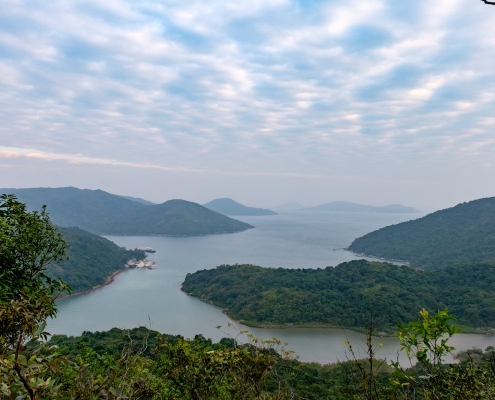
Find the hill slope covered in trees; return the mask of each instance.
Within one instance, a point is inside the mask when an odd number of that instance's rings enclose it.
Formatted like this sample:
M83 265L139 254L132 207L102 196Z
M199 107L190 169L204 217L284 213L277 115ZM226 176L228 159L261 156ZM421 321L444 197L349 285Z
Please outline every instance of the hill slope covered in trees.
M391 259L409 260L411 267L424 268L432 268L441 266L476 263L495 263L495 197L491 197L460 204L454 207L439 211L418 219L386 227L370 233L353 241L349 247L350 251Z
M59 228L57 229L63 234L65 239L70 244L69 253L69 259L60 264L52 265L48 268L48 275L54 278L60 278L76 292L92 289L94 287L105 283L108 277L117 271L124 269L126 262L132 258L141 259L145 259L145 253L141 250L129 250L118 246L109 240L94 234L85 231L78 228Z
M58 226L67 227L75 226L93 233L108 235L158 235L181 236L200 235L237 232L252 228L249 224L229 218L224 215L212 211L196 203L180 200L172 200L156 205L147 205L99 190L83 190L71 187L61 188L0 189L0 193L12 194L16 195L18 199L26 204L29 210L39 210L43 205L47 205L47 210L53 223Z
M293 325L323 325L361 329L369 324L372 312L374 326L379 330L392 332L397 322L405 322L415 317L417 310L423 307L433 312L448 307L451 313L457 317L459 324L474 327L495 327L495 266L481 264L462 267L450 267L429 271L416 270L405 266L358 260L323 269L276 269L247 265L224 265L211 270L204 270L188 274L182 286L183 291L223 308L230 317L245 323L264 326L288 324Z
M204 207L222 214L230 216L254 216L273 215L277 215L277 213L271 210L262 208L249 207L239 203L229 198L219 198L221 199L216 199L204 204Z

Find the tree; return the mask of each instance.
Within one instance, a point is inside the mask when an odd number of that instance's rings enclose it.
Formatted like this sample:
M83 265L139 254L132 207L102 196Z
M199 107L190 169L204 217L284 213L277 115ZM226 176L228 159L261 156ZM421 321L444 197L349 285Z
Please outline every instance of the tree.
M44 330L46 319L56 315L55 295L69 288L59 280L53 280L45 274L46 267L52 263L63 261L67 256L68 245L63 237L51 223L44 206L40 211L27 212L25 205L11 195L0 195L0 360L6 371L10 368L14 371L31 398L35 398L35 390L30 379L30 368L38 368L39 362L29 364L22 351L29 339L46 338ZM13 379L10 373L6 378Z

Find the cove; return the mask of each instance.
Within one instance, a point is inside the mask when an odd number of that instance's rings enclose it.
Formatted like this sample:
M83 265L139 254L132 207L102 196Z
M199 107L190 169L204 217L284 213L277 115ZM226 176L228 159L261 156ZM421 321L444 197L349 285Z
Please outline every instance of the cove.
M157 251L148 258L156 262L156 270L143 269L127 270L116 276L112 284L87 294L68 298L58 301L59 312L57 318L49 322L48 329L50 333L78 335L85 331L103 331L114 327L129 328L144 325L163 333L176 334L191 338L197 334L201 334L216 341L228 335L235 336L242 330L247 330L257 337L268 339L276 337L297 353L301 360L327 363L346 359L346 349L342 340L349 340L359 352L364 340L364 335L349 330L325 328L300 328L270 329L248 328L232 321L216 307L191 297L180 291L180 286L186 274L202 269L210 269L222 264L249 263L265 267L302 268L322 268L358 258L354 254L341 249L347 247L353 239L376 229L422 216L417 214L393 214L338 212L317 212L298 211L273 216L237 218L257 227L242 233L192 237L106 237L119 245L129 248L151 246ZM458 350L495 345L495 336L465 334L453 336L452 345ZM375 338L375 342L383 345L377 355L394 361L397 357L398 343L394 337ZM215 326L223 326L221 332Z

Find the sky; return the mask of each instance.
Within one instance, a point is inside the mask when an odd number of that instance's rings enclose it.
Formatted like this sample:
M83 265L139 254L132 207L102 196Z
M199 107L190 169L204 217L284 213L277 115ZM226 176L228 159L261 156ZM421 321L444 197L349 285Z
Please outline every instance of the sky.
M377 205L400 203L428 211L495 194L495 8L478 0L229 0L218 1L140 0L2 0L0 6L0 187L51 187L74 186L145 198L159 203L176 197L201 203L220 197L229 197L251 206L273 206L294 200L311 206L331 201L349 201Z

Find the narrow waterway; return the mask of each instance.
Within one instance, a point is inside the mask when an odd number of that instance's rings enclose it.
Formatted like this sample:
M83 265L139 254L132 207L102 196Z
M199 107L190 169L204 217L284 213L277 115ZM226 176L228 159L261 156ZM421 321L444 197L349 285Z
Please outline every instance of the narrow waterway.
M112 284L87 294L58 301L59 311L57 318L49 323L48 332L78 335L85 331L103 331L113 327L128 328L144 325L164 333L179 334L190 338L199 333L216 341L227 335L235 336L241 331L247 329L255 336L266 339L276 337L297 353L301 360L327 363L346 359L346 348L342 341L349 340L359 352L364 343L364 335L347 330L322 328L314 329L305 328L265 329L248 328L233 322L217 308L189 296L180 291L180 286L186 274L202 269L209 269L222 264L248 263L269 267L300 268L314 268L332 266L358 258L351 253L341 249L347 247L353 239L378 228L418 217L414 214L342 213L316 213L299 211L276 216L241 218L257 228L242 233L196 237L173 238L169 237L107 237L118 244L129 248L151 246L157 251L148 257L156 262L156 268L152 270L143 269L127 270L117 276ZM484 349L490 345L495 345L495 336L483 335L458 335L452 339L452 343L458 350L476 347ZM377 355L390 359L396 360L399 346L395 337L375 338L376 343L382 345Z

